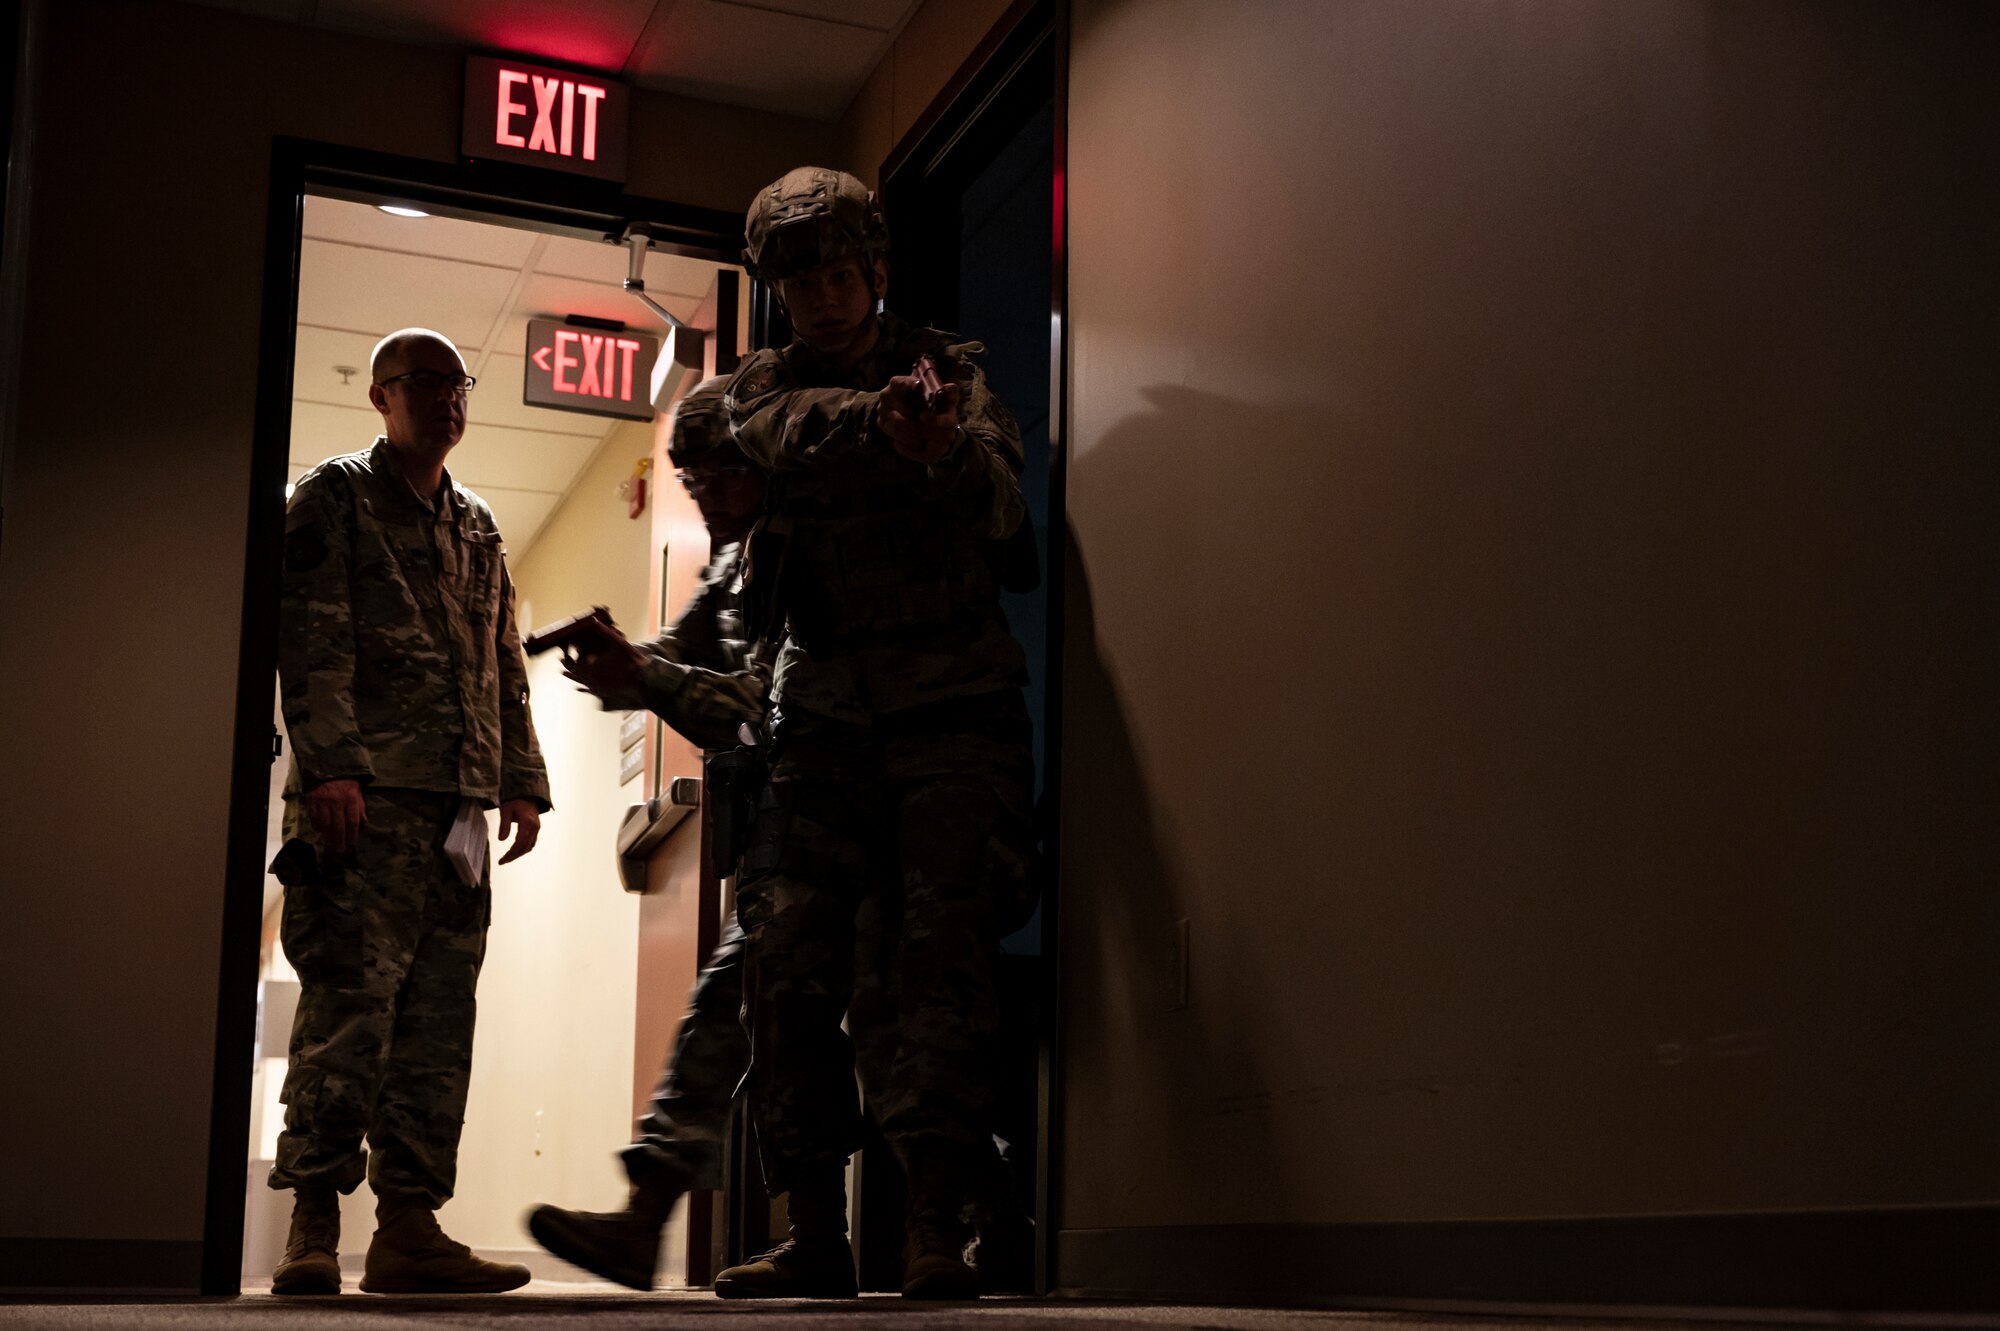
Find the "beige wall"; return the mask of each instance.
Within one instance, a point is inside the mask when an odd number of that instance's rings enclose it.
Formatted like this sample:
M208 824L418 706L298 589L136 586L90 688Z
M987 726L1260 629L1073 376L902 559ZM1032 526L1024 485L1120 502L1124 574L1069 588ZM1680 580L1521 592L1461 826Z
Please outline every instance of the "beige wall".
M456 156L460 67L456 51L404 48L199 8L95 1L49 5L23 374L0 567L0 880L10 921L0 941L0 1065L25 1093L0 1097L0 1237L194 1240L201 1234L224 862L271 137L286 134L443 160ZM730 209L789 165L831 155L828 127L644 93L635 103L633 192Z
M834 129L841 167L854 173L872 186L879 184L879 169L885 159L1010 6L1013 0L928 0L914 14Z
M1202 0L1076 0L1069 128L1071 385L1062 958L1067 1024L1063 1227L1518 1217L1978 1201L1999 1195L1995 857L1992 242L1976 180L1991 181L1989 80L1971 7L1579 3L1215 5ZM1190 1001L1176 1010L1176 920L1190 921Z
M481 1248L528 1248L520 1217L536 1201L604 1210L624 1194L623 1174L613 1153L630 1138L638 899L622 890L615 868L615 835L628 805L640 797L640 782L619 783L621 713L606 712L561 675L559 654L547 653L529 662L533 709L556 803L533 853L494 872L494 919L479 987L479 1021L460 1166L461 1190L446 1218L455 1237ZM636 633L646 624L650 530L646 515L631 520L615 488L651 450L652 426L630 422L615 429L514 571L526 622L545 623L601 604Z

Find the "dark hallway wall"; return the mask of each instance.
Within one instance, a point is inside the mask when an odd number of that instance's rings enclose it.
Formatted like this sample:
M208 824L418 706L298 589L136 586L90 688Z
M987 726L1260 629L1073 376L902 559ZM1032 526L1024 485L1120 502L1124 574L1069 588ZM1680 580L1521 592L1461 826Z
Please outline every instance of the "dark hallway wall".
M1062 1228L1086 1236L1209 1224L1317 1225L1925 1206L2000 1198L1996 850L1996 638L1992 10L1970 5L1658 3L1258 4L1076 0L1069 103L1070 329L1062 960L1066 1018ZM1180 1005L1178 920L1188 920L1187 1003Z

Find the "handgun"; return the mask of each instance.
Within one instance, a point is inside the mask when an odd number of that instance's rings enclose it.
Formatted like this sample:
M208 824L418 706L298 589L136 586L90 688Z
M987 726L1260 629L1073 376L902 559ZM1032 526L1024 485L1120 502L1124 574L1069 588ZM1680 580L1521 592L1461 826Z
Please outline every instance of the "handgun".
M587 640L602 641L604 629L615 630L615 625L607 608L599 606L586 613L570 617L531 633L523 640L523 649L528 656L535 656L554 648L573 646Z
M937 412L947 404L947 390L949 386L939 373L938 363L933 355L925 353L916 360L912 373L921 385L924 407L927 412Z

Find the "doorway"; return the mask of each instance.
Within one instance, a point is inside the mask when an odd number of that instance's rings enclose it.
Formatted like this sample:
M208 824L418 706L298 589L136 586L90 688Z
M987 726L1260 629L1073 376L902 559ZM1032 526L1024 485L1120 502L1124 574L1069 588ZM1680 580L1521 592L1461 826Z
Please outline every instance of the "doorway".
M550 411L522 400L528 318L614 322L657 335L662 322L620 287L628 262L618 238L636 220L655 237L645 268L647 291L692 325L725 329L733 353L750 301L734 262L741 224L733 215L629 197L614 188L481 164L455 167L281 139L274 154L250 536L203 1267L204 1292L237 1293L242 1279L268 1278L290 1199L262 1186L277 1119L293 983L275 940L278 891L267 875L283 768L272 713L279 556L287 485L321 457L368 448L380 424L366 401L368 351L383 332L411 324L436 328L460 344L475 379L466 434L449 463L455 479L488 500L506 540L522 629L600 602L631 606L617 617L635 636L656 627L651 610L706 560L706 533L678 515L700 540L659 541L680 493L655 486L643 505L618 490L658 453L655 422ZM487 952L458 1196L443 1218L471 1245L507 1259L551 1263L518 1229L529 1201L601 1208L623 1192L614 1152L628 1140L635 1106L652 1087L702 947L713 939L698 852L683 856L687 890L628 897L620 888L613 847L620 816L670 777L699 770L662 743L626 744L647 729L577 705L548 657L529 676L557 805L534 855L494 873L495 917ZM704 1274L707 1238L670 1233L662 1264L669 1275ZM667 405L705 369L701 360L660 375L658 401ZM350 1201L349 1235L369 1232L365 1184Z

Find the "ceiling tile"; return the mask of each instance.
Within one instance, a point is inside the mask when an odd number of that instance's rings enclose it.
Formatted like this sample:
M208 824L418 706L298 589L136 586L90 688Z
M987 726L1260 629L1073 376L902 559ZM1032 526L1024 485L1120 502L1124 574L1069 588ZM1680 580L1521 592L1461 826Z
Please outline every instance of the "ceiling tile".
M511 292L518 271L306 239L302 247L298 318L301 323L378 335L411 325L436 329L468 352L483 340Z
M584 435L599 439L611 423L610 419L526 405L524 401L524 359L516 348L516 354L495 353L486 357L477 386L469 399L468 420L471 426L494 425L552 433Z
M304 200L303 231L304 237L516 268L524 263L537 237L533 231L444 217L402 218L386 214L374 205L308 195Z
M460 444L452 451L448 464L455 479L483 495L485 487L566 492L578 470L593 456L602 441L602 433L595 436L557 434L489 426L470 426Z
M537 491L495 490L480 492L474 487L493 512L496 524L502 536L510 565L516 567L563 496L559 494ZM523 625L524 634L532 627Z
M922 0L754 0L754 4L743 6L743 0L720 0L725 4L779 11L784 13L868 28L891 34L899 32L908 17Z
M890 33L712 0L678 0L659 13L635 51L625 74L634 83L713 101L759 108L831 122L839 117L890 46Z
M641 304L636 297L618 287L538 274L527 283L515 310L495 339L495 354L525 354L528 319L533 318L561 318L578 315L622 321L635 330L662 337L666 331L661 321ZM702 297L659 293L655 298L679 318L690 319L702 302Z
M726 268L742 276L743 269L734 265L720 265L710 261L669 254L654 254L649 260L647 271L649 290L657 283L662 290L704 299L714 286L716 275ZM748 281L746 277L739 284L740 289L748 290Z
M378 338L375 334L302 325L296 329L293 398L368 409L369 357ZM352 366L355 372L344 381L333 366Z
M594 0L556 4L543 0L318 0L317 19L323 25L404 40L503 51L615 73L621 69L656 7L655 0Z
M582 279L621 287L628 270L628 252L623 246L552 236L535 268L538 273ZM649 294L668 292L699 297L707 293L720 266L712 262L653 250L648 255L644 275Z

